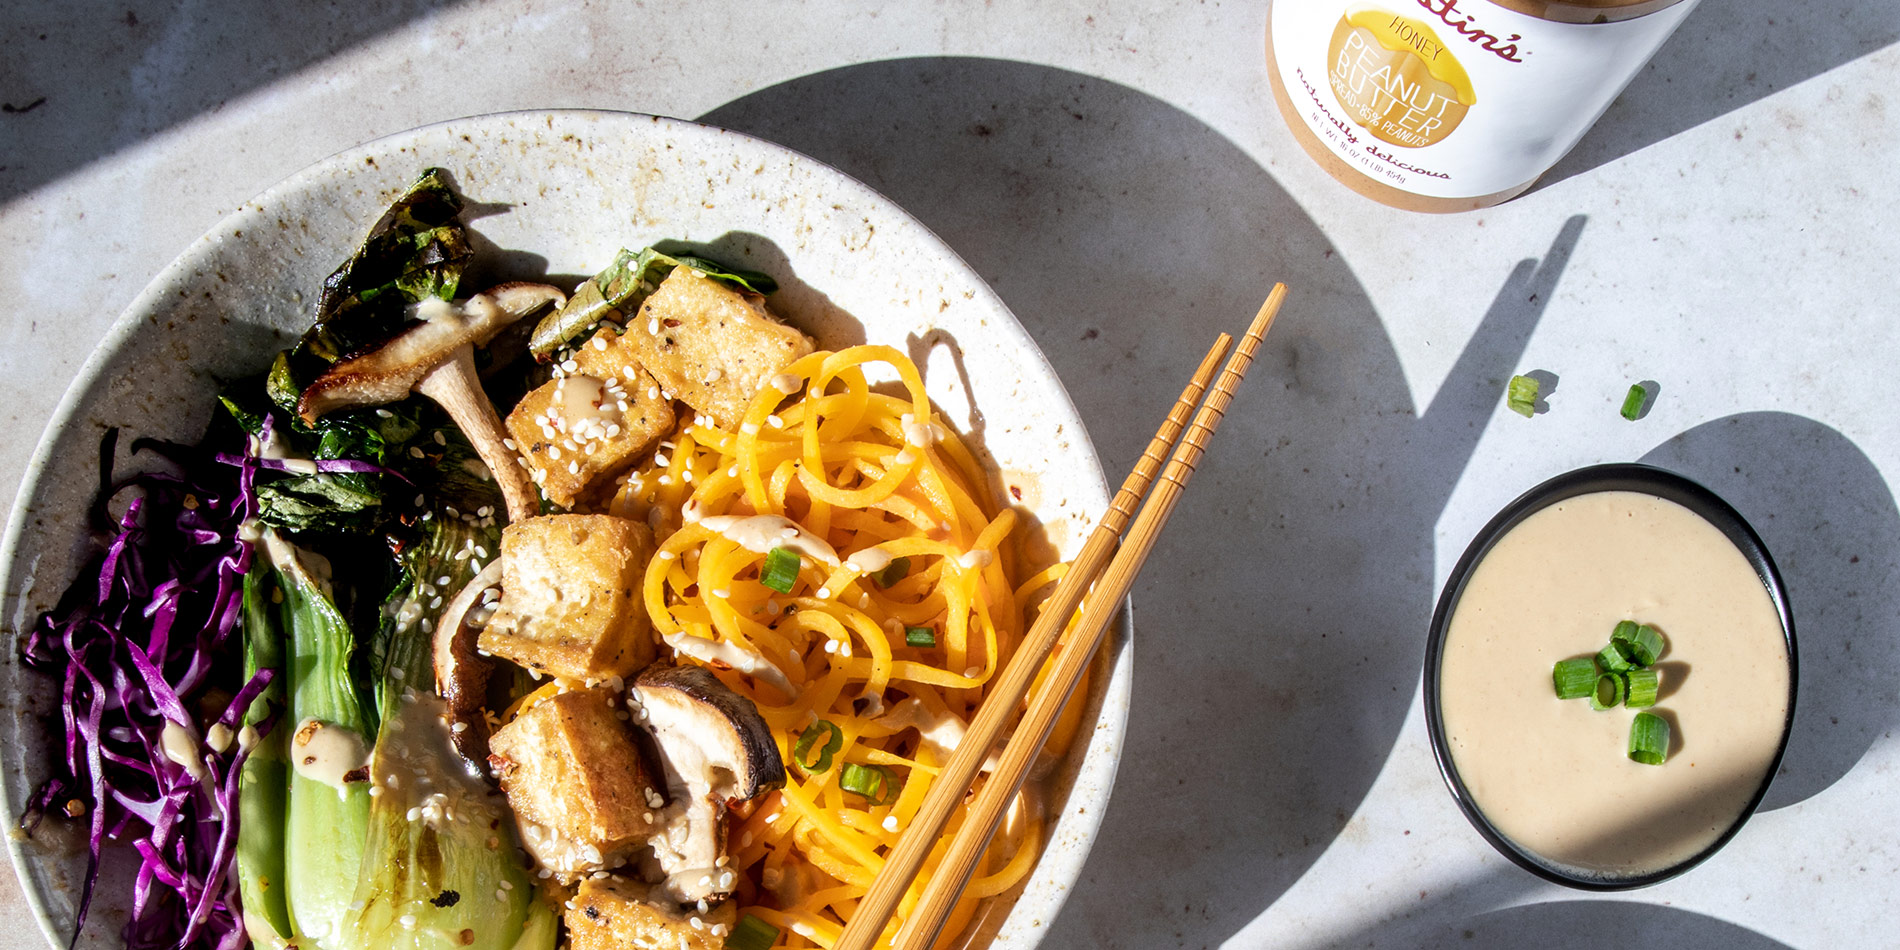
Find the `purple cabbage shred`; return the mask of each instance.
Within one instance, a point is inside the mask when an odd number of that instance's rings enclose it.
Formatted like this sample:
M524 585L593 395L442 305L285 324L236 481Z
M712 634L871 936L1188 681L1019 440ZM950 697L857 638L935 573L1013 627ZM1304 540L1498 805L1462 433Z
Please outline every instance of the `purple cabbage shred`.
M110 480L114 432L102 447L102 500L96 512L129 495L104 545L54 609L40 617L20 648L24 664L62 681L63 751L20 822L30 832L47 813L88 823L89 861L74 928L74 943L85 923L107 841L131 848L139 863L122 938L129 950L201 948L236 950L245 944L235 868L239 776L250 745L235 740L251 706L273 675L263 669L229 696L223 691L242 678L242 589L253 554L239 527L254 511L255 459L234 459L234 468L201 449L142 440L133 446L167 458L178 473L153 472ZM189 742L165 743L167 724L174 726ZM229 738L214 750L205 737L214 729ZM267 732L280 709L258 725Z

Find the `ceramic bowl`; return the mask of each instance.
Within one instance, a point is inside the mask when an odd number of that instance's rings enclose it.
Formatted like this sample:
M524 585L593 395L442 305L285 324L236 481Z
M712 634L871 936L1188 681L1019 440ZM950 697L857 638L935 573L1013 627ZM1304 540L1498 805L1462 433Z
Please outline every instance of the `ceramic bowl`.
M677 120L622 113L553 110L480 116L415 129L351 149L306 169L241 207L190 247L146 288L108 333L58 407L30 463L0 554L6 617L17 637L73 578L88 543L84 513L92 495L100 435L109 426L140 435L192 442L204 431L220 381L258 371L306 326L320 282L352 249L390 201L426 166L444 166L467 199L478 260L464 287L495 275L576 280L601 268L620 249L671 237L703 245L723 260L777 277L773 307L829 348L873 341L906 350L923 369L930 394L948 421L985 450L999 489L1008 487L1060 555L1072 554L1107 501L1102 472L1073 404L1040 351L1000 300L948 246L899 207L841 172L782 147L741 134ZM1086 728L1052 779L1050 842L1026 886L995 901L974 926L997 947L1033 946L1078 876L1113 782L1127 710L1131 668L1125 626L1093 678ZM58 747L46 720L58 695L55 681L20 668L10 649L0 667L0 756L5 814L18 815ZM66 945L85 867L85 854L54 834L9 842L20 878L50 940ZM103 881L81 946L114 947L130 887ZM122 451L121 470L140 464Z
M1624 890L1652 885L1684 873L1716 853L1737 834L1762 801L1784 754L1794 718L1798 664L1794 624L1785 588L1769 551L1745 519L1717 495L1694 481L1666 470L1641 464L1610 464L1588 467L1559 475L1529 490L1505 507L1476 535L1455 566L1438 601L1429 632L1423 676L1424 701L1431 744L1440 771L1455 801L1476 830L1506 858L1539 877L1567 886L1592 891ZM1459 772L1449 748L1441 700L1440 678L1446 637L1452 617L1474 569L1506 533L1537 512L1553 504L1582 495L1611 491L1637 492L1673 501L1709 522L1740 551L1768 592L1784 635L1788 665L1787 709L1773 757L1745 806L1721 834L1702 850L1670 865L1637 873L1615 874L1567 865L1540 855L1503 834L1482 809Z

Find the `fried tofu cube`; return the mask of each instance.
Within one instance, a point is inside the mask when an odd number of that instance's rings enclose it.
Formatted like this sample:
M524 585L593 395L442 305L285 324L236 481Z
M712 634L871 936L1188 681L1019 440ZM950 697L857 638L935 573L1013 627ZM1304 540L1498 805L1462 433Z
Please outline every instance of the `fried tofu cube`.
M726 901L703 912L692 909L674 910L672 903L661 898L650 899L648 887L616 876L584 880L564 915L573 950L621 950L632 947L651 947L669 950L722 950L738 918L736 901Z
M642 759L627 722L618 717L622 710L609 703L615 692L602 688L565 691L539 702L494 732L490 740L489 764L522 826L524 842L539 862L566 877L617 863L655 832L662 795Z
M671 402L661 397L658 383L635 362L631 348L615 345L614 332L603 329L572 354L574 371L546 383L526 395L507 416L506 426L534 481L552 503L567 508L602 491L617 476L629 469L675 426Z
M657 649L640 590L645 568L657 548L651 531L645 524L611 516L562 514L537 517L506 525L500 542L504 590L493 617L477 639L478 648L531 670L583 681L629 676L653 662Z
M657 380L661 388L727 429L739 425L754 394L768 379L813 350L813 342L801 332L782 323L765 308L762 296L739 291L684 266L674 269L644 302L619 342Z

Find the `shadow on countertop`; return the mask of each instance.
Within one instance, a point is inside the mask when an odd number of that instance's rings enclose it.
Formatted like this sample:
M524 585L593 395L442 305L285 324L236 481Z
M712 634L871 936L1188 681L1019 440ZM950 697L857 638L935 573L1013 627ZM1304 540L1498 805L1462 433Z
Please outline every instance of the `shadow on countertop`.
M1777 0L1708 0L1700 4L1585 136L1535 187L1542 188L1584 173L1793 86L1900 40L1900 3L1847 0L1812 0L1798 4ZM1889 122L1879 104L1883 90L1849 90L1848 95L1869 99L1869 122ZM1733 135L1743 148L1752 133L1738 126ZM1795 127L1804 119L1787 113L1777 120Z
M1646 454L1642 460L1692 477L1724 498L1752 523L1775 559L1788 590L1800 659L1795 723L1782 765L1760 808L1765 811L1799 803L1829 787L1853 769L1873 744L1900 724L1894 700L1900 677L1900 641L1893 636L1894 618L1900 616L1900 591L1891 583L1900 571L1900 517L1892 491L1869 458L1846 436L1812 419L1780 412L1754 412L1714 420L1676 436Z
M1433 598L1434 527L1584 227L1583 218L1551 221L1552 246L1524 249L1541 256L1472 276L1502 288L1432 406L1415 408L1385 329L1351 270L1293 200L1253 160L1194 117L1127 87L1048 67L983 59L890 60L798 78L723 106L701 120L762 136L836 165L892 198L945 238L995 288L1045 350L1080 409L1113 480L1129 468L1216 331L1241 329L1276 278L1294 284L1287 305L1135 591L1135 690L1116 788L1081 881L1046 937L1049 946L1145 947L1217 945L1257 916L1308 869L1359 805L1388 756L1414 695Z
M454 4L458 0L391 0L373 3L287 2L124 0L66 0L58 3L6 0L0 22L0 190L0 204L205 113L217 112L230 100L320 64L329 57ZM313 160L336 149L337 144L321 145Z

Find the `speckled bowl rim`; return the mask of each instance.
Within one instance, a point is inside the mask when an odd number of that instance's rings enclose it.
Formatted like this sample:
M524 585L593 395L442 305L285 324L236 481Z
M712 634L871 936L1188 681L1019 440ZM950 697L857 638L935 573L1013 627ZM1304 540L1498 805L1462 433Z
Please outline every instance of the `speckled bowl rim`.
M51 682L19 666L17 639L31 622L20 585L33 582L35 561L23 561L22 540L48 478L71 473L54 456L61 431L86 422L81 416L115 354L148 332L144 321L203 271L197 271L233 233L260 222L274 206L328 178L404 152L409 143L450 130L488 129L511 122L592 122L624 131L648 126L688 140L732 143L763 161L803 163L885 228L905 232L976 290L971 303L988 311L985 329L1023 351L1054 386L1056 402L1046 407L1077 435L1061 448L1075 467L1094 477L1066 487L1091 520L1107 507L1107 485L1085 425L1045 355L980 275L922 222L856 178L785 146L735 131L669 117L589 108L493 113L446 120L387 135L331 155L283 179L221 220L160 271L120 315L88 358L55 409L27 465L0 546L0 591L5 600L4 618L14 636L0 670L0 700L19 710L28 690L43 689ZM970 933L993 937L987 946L1024 949L1038 944L1077 881L1102 819L1119 764L1132 684L1132 611L1125 603L1109 641L1095 661L1083 728L1053 778L1057 786L1042 853L1031 876L1015 890L993 899L990 912L979 912ZM55 918L50 863L31 853L18 835L12 835L7 846L28 905L52 946L64 947L70 935L71 920ZM43 769L25 761L21 743L9 740L0 755L7 772L0 780L0 807L11 822L20 814ZM94 898L94 915L120 903L103 891ZM16 740L25 727L10 717L4 738ZM1063 556L1072 556L1082 539L1078 534L1064 544ZM119 945L114 939L82 941L82 947ZM997 922L998 901L1007 901L1007 913ZM93 459L82 468L90 483Z
M1603 892L1628 890L1650 886L1685 873L1720 851L1754 814L1777 773L1793 728L1798 680L1798 654L1794 620L1783 580L1765 544L1746 520L1722 498L1698 482L1668 470L1639 463L1613 463L1582 468L1558 475L1527 491L1504 508L1478 532L1453 569L1439 599L1429 629L1423 676L1423 700L1431 746L1439 771L1461 812L1485 840L1512 862L1546 880L1581 890ZM1477 805L1454 764L1446 735L1439 686L1444 643L1452 616L1474 569L1506 533L1536 512L1558 502L1583 495L1611 491L1639 492L1680 504L1716 527L1745 557L1768 592L1781 625L1787 650L1789 679L1787 710L1778 744L1759 785L1733 822L1707 847L1678 863L1649 872L1614 878L1590 875L1543 857L1502 835Z

